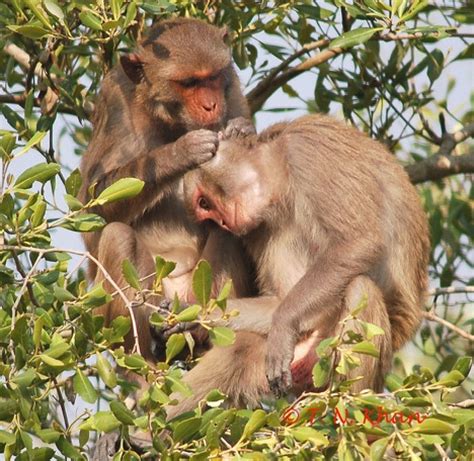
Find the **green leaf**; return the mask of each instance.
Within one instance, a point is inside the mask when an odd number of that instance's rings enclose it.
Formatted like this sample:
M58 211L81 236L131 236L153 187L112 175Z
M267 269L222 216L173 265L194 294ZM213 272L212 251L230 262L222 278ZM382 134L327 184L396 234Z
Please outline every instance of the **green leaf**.
M267 416L264 410L258 409L253 412L245 426L241 439L242 440L248 439L251 435L261 428L265 424Z
M68 216L67 221L60 225L62 226L60 227L70 230L78 232L90 232L98 230L102 228L106 225L106 221L100 216L95 214L89 214L85 213L77 216L69 217Z
M320 446L328 446L328 441L325 435L319 431L309 427L298 427L296 428L290 428L289 431L291 434L297 441L302 442L310 441L313 445Z
M363 43L367 41L377 32L383 30L383 27L373 28L366 28L362 27L364 28L355 29L344 33L339 37L334 40L329 44L329 48L346 48L354 46Z
M452 370L440 379L437 384L447 387L455 387L461 384L465 379L465 378L464 374L457 370Z
M48 356L43 354L39 355L40 359L47 365L53 367L62 367L64 366L64 362Z
M89 380L80 369L77 369L76 373L73 379L73 383L75 391L80 395L85 402L91 403L95 403L97 399L97 393Z
M210 297L212 286L212 271L210 266L208 262L202 259L198 264L194 272L193 277L192 284L193 292L196 298L200 304L204 307L208 304Z
M135 288L135 289L139 290L141 289L138 272L137 271L134 265L127 259L125 259L122 263L122 272L125 279L131 287Z
M43 0L43 3L47 11L54 16L59 19L60 22L64 22L64 13L61 8L57 3L55 0Z
M155 284L156 284L160 283L162 279L166 277L175 269L177 263L173 262L164 260L162 257L158 256L155 259L155 272L156 270Z
M172 334L168 340L166 344L166 361L168 364L170 360L182 351L186 343L184 335L181 333L176 334Z
M370 459L374 461L382 461L386 458L384 456L388 443L389 439L385 437L378 440L372 443L370 450Z
M374 324L367 322L360 321L361 324L364 330L365 337L369 340L370 340L375 336L380 335L384 335L385 331L380 327Z
M40 39L46 35L50 34L50 30L38 25L8 25L7 28L17 33L29 38L36 40Z
M94 30L98 30L98 31L102 30L102 25L100 19L90 11L84 10L79 14L79 17L82 23L86 26Z
M120 422L111 411L100 411L96 413L96 414L89 418L83 423L79 427L83 430L98 430L107 433L111 432L118 428L121 424Z
M15 414L19 409L19 404L15 401L11 399L0 398L0 421L7 421L7 422L11 421L11 420Z
M62 434L61 433L51 428L45 428L47 429L42 429L38 430L35 432L36 434L43 442L48 443L54 443L58 441Z
M138 370L145 369L148 367L146 360L140 355L138 354L130 354L132 355L127 355L124 360L124 365L126 368Z
M70 195L74 197L76 197L81 187L82 183L82 177L79 169L75 169L68 177L66 180L65 184L66 192Z
M144 182L138 179L134 178L123 178L120 179L100 193L98 197L94 202L100 205L124 199L132 198L138 195L142 190L144 186Z
M197 305L193 305L188 307L181 312L176 316L177 321L182 322L190 322L196 320L201 310L201 306Z
M312 375L313 379L313 383L316 388L321 388L326 385L328 381L331 369L331 359L326 357L322 357L315 365L313 368Z
M447 434L452 434L454 431L454 426L451 425L443 421L433 418L429 418L412 428L405 431L408 432L412 432L424 434L432 434L436 435Z
M444 67L444 55L439 49L435 49L430 52L429 57L427 74L429 78L431 83L437 80L440 75Z
M100 353L96 353L97 360L96 365L98 372L99 376L106 386L112 389L117 385L117 380L114 368L112 366L108 360Z
M132 412L121 402L117 401L111 401L110 404L110 408L114 415L118 420L124 424L128 425L132 425L134 422L134 416Z
M472 365L472 361L473 361L472 357L466 356L458 358L454 366L453 365L453 370L457 370L458 371L465 377L469 375Z
M235 339L235 332L231 329L227 327L216 327L209 330L209 337L213 345L223 347L228 346L234 343Z
M41 140L45 137L46 133L47 132L38 131L32 136L21 150L15 155L19 156L28 151L34 146L41 142Z
M198 432L201 425L201 417L194 417L177 423L173 431L173 437L174 441L179 442L189 440Z
M53 163L45 163L36 165L25 170L17 179L14 185L15 189L26 189L30 188L35 181L40 181L38 182L44 183L48 180L56 175L60 170L60 165Z
M186 383L182 382L182 380L176 378L173 376L169 375L165 377L166 382L170 385L173 392L177 392L181 394L186 397L189 397L193 395L192 391Z
M353 352L362 354L367 355L378 358L379 356L379 351L375 345L369 341L363 341L361 342L356 344L351 347L353 348L351 348Z
M67 205L70 211L77 211L83 208L84 206L77 198L73 196L68 194L64 194L64 198Z
M16 438L15 434L2 430L0 430L0 442L1 444L5 444L7 445L15 443Z
M113 16L115 20L119 19L121 14L121 9L123 2L123 0L111 0L111 8Z
M46 447L43 447L39 448L31 448L33 449L27 451L30 457L29 459L31 459L35 461L48 461L52 459L55 454L55 452L52 448ZM19 457L15 459L20 459L20 457Z
M232 288L233 285L232 280L227 280L224 285L221 289L217 298L216 299L217 302L220 302L226 300L230 295Z

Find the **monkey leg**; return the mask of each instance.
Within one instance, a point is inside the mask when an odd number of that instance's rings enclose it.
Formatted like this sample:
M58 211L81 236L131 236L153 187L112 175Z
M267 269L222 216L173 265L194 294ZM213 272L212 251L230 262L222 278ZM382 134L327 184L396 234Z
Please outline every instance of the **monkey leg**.
M385 335L375 336L372 340L380 353L379 359L366 355L360 354L361 365L350 372L347 378L351 379L362 375L363 379L353 385L353 390L357 391L368 388L378 391L382 391L384 375L390 370L392 357L391 334L391 327L385 303L381 291L371 279L365 276L359 276L350 283L346 290L341 311L340 320L348 316L356 307L363 297L367 296L367 307L357 316L360 320L374 324L385 330ZM293 391L299 394L305 391L315 390L312 383L312 370L318 358L315 348L320 341L330 336L334 336L340 334L340 325L336 331L325 329L317 330L296 346L294 359L291 366L292 384ZM363 333L357 323L353 321L347 323L345 329Z
M177 406L167 406L167 418L171 419L180 414L191 410L213 389L218 389L228 395L228 403L233 406L241 406L246 405L253 406L257 405L261 397L270 392L265 374L266 338L255 333L245 332L237 332L235 342L227 347L215 347L205 354L197 365L184 376L183 381L188 384L193 392L192 396L181 400L177 393L172 394L171 399L180 399Z
M126 287L128 283L122 275L122 261L127 258L136 267L140 277L144 277L154 272L153 260L146 246L138 239L135 231L128 225L118 222L114 222L107 225L102 231L99 245L98 260L111 277L120 288ZM134 309L136 323L139 334L139 343L142 354L146 360L154 361L151 349L151 335L149 329L149 316L151 312L144 305ZM129 312L120 296L115 296L113 300L95 311L99 316L104 314L106 325L118 316L129 316ZM95 278L96 283L103 281L105 289L111 294L116 289L105 279L103 272L99 269ZM126 351L131 351L134 344L133 335L131 331L126 337L124 346ZM135 296L135 290L129 288L123 292L132 301ZM149 288L153 282L151 278L142 282L142 288Z
M358 314L357 318L363 321L375 324L383 330L386 334L374 336L371 340L379 351L379 357L375 358L371 356L363 354L358 354L361 364L360 366L350 371L347 377L351 379L362 376L362 379L353 384L352 389L355 393L364 389L371 389L377 392L383 391L384 376L390 369L393 355L392 350L392 341L391 326L385 302L382 293L378 287L369 277L363 276L357 276L349 285L346 290L343 309L341 313L341 320L349 315L357 306L366 295L367 299L367 305L365 309ZM347 323L345 328L362 334L363 332L355 320ZM341 326L339 326L335 334L339 334Z

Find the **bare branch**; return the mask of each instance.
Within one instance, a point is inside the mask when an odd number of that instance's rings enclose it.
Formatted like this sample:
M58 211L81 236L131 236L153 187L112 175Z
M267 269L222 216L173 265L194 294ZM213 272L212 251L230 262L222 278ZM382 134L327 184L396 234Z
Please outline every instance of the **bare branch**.
M18 95L18 94L12 95L14 94L0 94L0 103L13 104L20 105L18 106L24 107L26 102L26 95L22 94ZM65 114L74 115L78 115L76 111L70 107L66 106L63 104L58 104L58 112ZM39 98L34 98L33 103L34 107L42 108L41 99ZM90 115L87 111L86 114L88 116Z
M456 146L470 137L474 137L474 123L471 123L454 133L447 133L443 135L441 144L437 154L431 156L424 160L408 166L405 168L411 180L414 184L441 179L454 174L465 173L474 173L474 152L462 155L450 155Z
M431 296L449 295L454 294L461 294L474 293L474 286L451 286L449 287L445 287L429 290L428 294Z
M31 58L28 53L27 53L16 45L12 43L8 42L4 47L4 52L5 52L18 62L20 66L26 70L30 69L31 62ZM44 71L38 63L35 69L35 74L41 78L45 78L46 76Z
M452 323L438 316L431 311L429 312L423 312L423 315L427 320L434 321L442 325L458 334L460 336L470 341L474 341L474 336L468 333Z

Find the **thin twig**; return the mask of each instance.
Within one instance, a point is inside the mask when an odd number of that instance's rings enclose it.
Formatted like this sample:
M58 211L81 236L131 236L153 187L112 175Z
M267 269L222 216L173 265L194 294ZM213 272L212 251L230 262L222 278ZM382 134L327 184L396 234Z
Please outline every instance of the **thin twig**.
M434 321L442 325L458 334L460 336L470 341L474 341L474 336L468 333L452 323L438 316L431 311L427 312L423 312L423 315L427 320Z
M91 254L87 252L72 249L54 248L42 249L38 248L9 245L1 245L0 250L17 251L28 251L38 253L42 255L46 253L58 252L74 254L81 256L85 256L95 264L102 273L104 277L112 286L117 292L122 299L128 311L131 320L133 337L134 341L134 346L133 350L140 354L141 352L138 337L138 330L136 320L134 315L132 302L127 297L110 275L103 265Z
M428 291L428 295L431 296L449 295L454 294L461 294L474 293L474 286L452 286L448 287L436 288Z

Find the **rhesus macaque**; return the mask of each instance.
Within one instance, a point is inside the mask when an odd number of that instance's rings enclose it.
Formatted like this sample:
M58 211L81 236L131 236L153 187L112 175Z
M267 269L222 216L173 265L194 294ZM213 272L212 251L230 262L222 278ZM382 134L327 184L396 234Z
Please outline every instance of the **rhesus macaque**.
M172 298L176 291L185 302L190 292L192 271L200 257L208 259L217 272L218 280L232 278L236 295L245 296L249 294L246 271L241 269L242 250L234 237L215 227L220 248L218 255L215 250L216 240L208 243L209 227L196 224L185 213L182 191L182 178L185 172L213 158L218 145L218 130L223 130L225 135L254 133L249 111L232 63L229 48L225 42L227 31L197 20L180 18L161 22L152 28L135 52L121 57L120 62L104 79L93 120L93 135L81 167L84 181L80 197L84 202L89 199L88 190L94 184L94 197L121 177L134 177L145 181L144 190L135 198L98 207L95 211L106 219L107 224L101 232L84 234L85 246L101 263L120 287L128 286L122 275L121 264L126 257L136 266L142 278L154 272L154 256L159 255L178 264L164 284L165 295ZM154 359L150 349L149 310L141 307L135 310L141 351L148 360ZM109 321L120 315L128 316L128 312L119 297L97 311ZM89 276L103 281L103 274L91 264ZM124 347L130 351L134 342L130 334ZM153 281L150 277L142 286L148 289ZM221 264L223 256L233 264ZM128 290L126 295L133 299L133 290Z
M379 359L361 355L361 366L350 377L363 376L352 388L382 390L384 375L391 365L392 351L400 348L415 332L419 324L427 277L429 242L427 223L416 192L403 169L383 146L360 132L323 115L312 115L276 125L257 136L221 142L215 158L185 175L185 202L199 222L211 219L225 229L241 237L256 265L260 297L229 300L229 309L239 309L240 315L231 319L230 326L238 331L236 343L227 348L213 348L184 378L195 392L194 397L168 409L168 418L190 409L214 387L228 394L232 404L257 403L260 396L270 390L279 393L290 388L296 374L298 380L311 380L311 370L317 358L313 348L321 339L338 333L339 324L367 295L367 305L358 318L379 325L386 333L374 339L380 353Z

